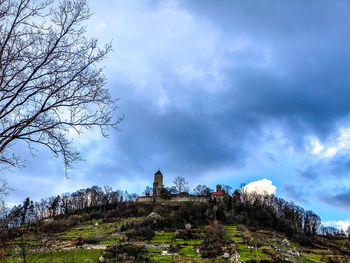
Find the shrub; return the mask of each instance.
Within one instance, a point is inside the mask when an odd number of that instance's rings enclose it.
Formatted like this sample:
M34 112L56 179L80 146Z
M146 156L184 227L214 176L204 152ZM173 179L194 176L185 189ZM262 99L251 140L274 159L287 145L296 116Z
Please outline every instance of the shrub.
M131 239L146 240L150 240L155 234L151 227L147 226L139 226L134 229L129 230L125 232L126 237L130 238Z
M119 262L149 262L149 258L148 260L144 255L146 251L144 247L145 246L139 246L131 244L118 244L113 246L112 246L105 250L104 254L105 260L106 258L106 263Z
M195 238L195 233L193 233L193 231L189 229L180 229L176 235L175 238L183 239L184 240L189 240Z
M39 229L40 231L48 234L51 233L59 233L63 232L68 229L69 225L67 221L62 219L63 220L57 220L45 223L44 222L39 225Z
M100 242L101 240L101 238L93 237L88 237L90 238L85 238L84 241L84 243L89 244L96 244Z
M77 246L81 246L85 244L85 240L83 238L79 237L75 238L73 238L72 241L73 245Z

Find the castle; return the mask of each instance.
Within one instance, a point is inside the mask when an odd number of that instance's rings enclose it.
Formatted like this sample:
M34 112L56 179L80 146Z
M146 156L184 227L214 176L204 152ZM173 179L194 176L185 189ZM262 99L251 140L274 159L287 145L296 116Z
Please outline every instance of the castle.
M152 196L148 193L144 196L139 196L136 201L141 203L160 202L208 202L209 200L213 200L222 201L224 197L229 195L222 189L221 185L216 185L216 191L212 192L210 196L204 196L192 195L187 193L173 194L170 195L172 196L164 197L162 193L162 189L164 189L163 182L163 175L159 169L154 175L153 188L153 192Z
M163 188L163 175L159 169L154 175L153 192L153 197L160 196L162 188Z

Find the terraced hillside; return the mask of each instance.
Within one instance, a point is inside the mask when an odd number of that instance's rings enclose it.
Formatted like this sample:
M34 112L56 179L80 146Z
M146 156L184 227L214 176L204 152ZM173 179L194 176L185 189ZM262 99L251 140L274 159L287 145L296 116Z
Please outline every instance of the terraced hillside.
M317 236L311 245L306 246L294 241L283 234L269 230L248 228L243 225L222 225L216 221L211 224L198 226L187 224L181 228L173 229L166 229L153 231L146 227L141 228L148 224L157 224L160 219L160 215L156 218L151 217L113 218L106 220L98 219L81 222L63 231L49 235L42 233L29 233L17 238L10 243L9 255L2 261L6 263L23 262L23 254L27 263L60 262L117 262L176 262L279 262L283 261L290 262L347 262L347 254L350 250L350 242L344 238L325 237Z

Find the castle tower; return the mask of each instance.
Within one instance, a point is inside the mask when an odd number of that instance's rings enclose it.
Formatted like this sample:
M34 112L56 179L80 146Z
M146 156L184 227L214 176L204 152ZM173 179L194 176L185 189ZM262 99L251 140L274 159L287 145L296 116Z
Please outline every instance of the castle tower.
M153 196L155 197L160 195L160 192L163 187L163 176L159 169L154 175L153 192Z

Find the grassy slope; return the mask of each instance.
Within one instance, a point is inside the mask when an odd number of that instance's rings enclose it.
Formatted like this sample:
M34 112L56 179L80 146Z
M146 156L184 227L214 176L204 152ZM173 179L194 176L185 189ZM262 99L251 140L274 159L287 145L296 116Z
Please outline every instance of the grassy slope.
M79 263L86 263L90 262L93 263L98 262L99 257L102 255L102 250L97 250L77 249L72 250L62 251L54 251L51 253L38 253L28 254L27 259L27 263L47 263L51 262L58 263L72 262ZM17 256L13 256L5 259L2 263L15 263L22 262L21 257Z
M225 241L229 244L226 248L229 252L237 251L240 256L239 260L243 262L251 259L260 260L269 260L273 261L274 256L280 254L273 247L281 248L284 251L281 256L297 262L326 262L325 257L339 258L339 255L335 255L323 246L316 249L305 248L297 243L290 242L289 246L285 247L282 245L282 241L285 237L279 233L263 230L254 233L243 227L240 230L234 225L225 226ZM147 244L147 256L157 262L172 262L176 259L181 260L191 260L191 262L217 262L212 260L202 259L200 254L197 253L202 241L198 239L189 240L175 239L175 232L156 232L154 237ZM114 244L118 242L123 235L120 231L121 226L131 221L135 221L142 220L142 218L132 218L110 223L103 223L99 220L88 221L81 224L55 236L54 248L59 248L61 243L68 242L79 237L84 238L98 238L98 244ZM55 251L51 253L30 253L28 256L28 263L61 262L74 262L66 260L72 259L76 262L96 262L101 255L102 250L96 249L74 249L63 251ZM178 255L161 255L161 251L171 245L181 246ZM345 247L344 240L333 240L333 246ZM19 262L19 255L7 259L3 262L8 263ZM299 255L292 255L284 252L289 250L298 251ZM199 233L204 234L204 227L193 229ZM258 247L248 246L246 242L253 243L261 244ZM38 243L33 236L29 242ZM224 262L222 258L220 262Z

